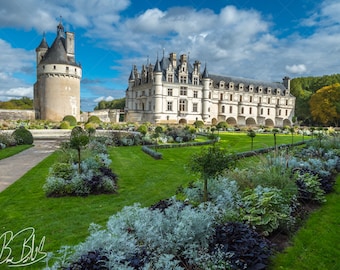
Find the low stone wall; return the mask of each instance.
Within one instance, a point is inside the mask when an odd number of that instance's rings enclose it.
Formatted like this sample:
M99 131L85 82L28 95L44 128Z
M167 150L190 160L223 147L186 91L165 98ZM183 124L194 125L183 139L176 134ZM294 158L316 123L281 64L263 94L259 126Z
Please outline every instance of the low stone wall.
M34 120L35 118L35 114L34 110L8 110L0 109L0 119L5 120Z

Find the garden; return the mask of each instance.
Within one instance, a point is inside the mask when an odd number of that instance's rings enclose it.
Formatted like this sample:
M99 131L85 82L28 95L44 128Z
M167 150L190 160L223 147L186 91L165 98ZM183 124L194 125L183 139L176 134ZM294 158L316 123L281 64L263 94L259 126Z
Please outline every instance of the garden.
M0 194L0 203L7 207L0 212L6 218L0 225L5 229L14 226L15 217L18 224L31 224L54 243L46 243L45 247L54 254L49 254L46 269L93 269L94 265L100 269L268 269L273 257L284 248L283 244L303 225L309 212L327 203L335 187L335 178L340 169L339 139L334 132L330 135L323 132L315 136L316 140L308 140L304 146L292 147L292 143L306 140L302 135L282 134L257 134L253 137L243 133L218 133L219 140L215 140L216 136L211 136L211 145L174 148L163 148L159 146L168 144L169 136L165 135L168 129L149 132L148 140L135 135L113 135L109 138L101 138L77 139L49 157L7 190ZM104 185L92 192L87 187L85 193L72 191L72 182L93 183L96 178L113 183L109 191L100 192ZM57 179L67 185L61 185L61 190L71 191L66 198L55 192L49 193L45 183ZM161 153L161 159L155 159L142 151L142 146L149 141L158 143L155 152ZM187 128L188 140L172 138L175 144L188 143L193 140L201 142L205 139ZM236 152L253 152L273 146L272 152L257 154L251 158L240 159ZM41 216L42 223L31 217L26 220L19 213L31 208L32 217ZM113 169L109 173L115 178L106 178L98 174L101 167ZM13 205L9 205L9 195L15 191L18 195ZM138 146L118 147L113 145L135 145L138 140ZM29 205L24 205L20 198L26 202L30 199ZM38 201L44 203L36 210ZM276 146L286 144L281 150ZM62 242L52 239L62 237ZM224 150L233 148L234 152ZM79 138L84 135L81 130ZM89 236L87 230L90 223ZM81 178L82 173L87 177Z

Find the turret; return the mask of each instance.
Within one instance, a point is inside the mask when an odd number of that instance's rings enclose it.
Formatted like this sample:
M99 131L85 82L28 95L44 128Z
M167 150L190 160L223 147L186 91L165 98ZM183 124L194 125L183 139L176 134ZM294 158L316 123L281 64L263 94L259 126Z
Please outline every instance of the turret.
M160 119L162 110L162 72L158 58L157 59L153 72L154 76L154 81L155 99L155 122Z
M46 53L48 49L49 48L47 42L46 43L45 33L41 42L37 48L36 49L36 64L38 65Z
M206 121L209 117L209 103L210 105L209 94L210 89L209 87L210 81L207 69L207 68L206 64L205 67L204 71L202 75L203 91L203 96L202 113L202 117L203 121Z

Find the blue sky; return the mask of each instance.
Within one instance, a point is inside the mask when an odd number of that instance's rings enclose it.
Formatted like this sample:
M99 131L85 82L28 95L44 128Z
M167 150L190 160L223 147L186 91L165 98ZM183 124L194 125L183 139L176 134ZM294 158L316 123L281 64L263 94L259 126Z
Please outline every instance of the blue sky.
M207 65L209 73L241 77L269 81L281 81L284 76L294 77L315 76L340 73L340 3L336 0L271 0L157 0L57 0L13 0L0 2L0 101L26 96L33 97L33 85L36 80L35 48L39 45L45 31L48 44L51 45L56 35L56 28L61 16L65 30L75 32L76 38L76 60L82 64L83 76L81 83L81 110L90 112L100 100L124 97L128 78L132 65L136 64L139 71L143 64L154 63L157 57L174 52L180 54L190 54L190 61L198 60Z

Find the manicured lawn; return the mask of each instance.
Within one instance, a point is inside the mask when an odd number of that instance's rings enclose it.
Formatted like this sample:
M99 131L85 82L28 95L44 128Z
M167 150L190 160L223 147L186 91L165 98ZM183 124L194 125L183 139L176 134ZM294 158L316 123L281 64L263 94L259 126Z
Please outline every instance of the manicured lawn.
M33 146L31 145L20 145L16 146L8 147L4 149L0 149L0 160L14 155L27 149Z
M294 269L298 270L303 269L308 270L312 269L317 270L324 270L340 269L340 184L340 176L338 176L337 181L336 190L327 196L327 202L319 209L312 213L304 225L295 236L292 240L292 246L288 248L282 253L277 255L271 268L271 269L286 270Z
M127 205L139 202L144 206L148 206L161 200L173 196L179 186L185 186L191 181L196 180L196 177L188 173L185 166L194 152L200 151L200 147L168 149L162 149L163 160L155 160L142 151L140 146L129 147L109 148L113 170L119 177L119 187L118 194L83 197L46 198L42 188L50 167L58 159L58 154L54 153L44 160L4 191L0 193L0 223L1 233L8 231L18 232L23 229L29 227L35 228L36 246L42 237L46 237L43 251L54 252L64 245L74 245L84 240L88 234L89 224L94 223L105 226L109 217ZM232 151L250 151L250 138L244 134L234 133L222 133L220 145ZM257 135L254 140L254 148L262 148L273 145L273 135ZM19 254L21 250L23 239L18 239L11 244L13 254ZM291 135L280 135L277 140L277 144L289 144L291 140ZM295 136L294 141L302 140L302 137ZM42 268L38 263L32 269ZM0 264L1 270L6 266Z

